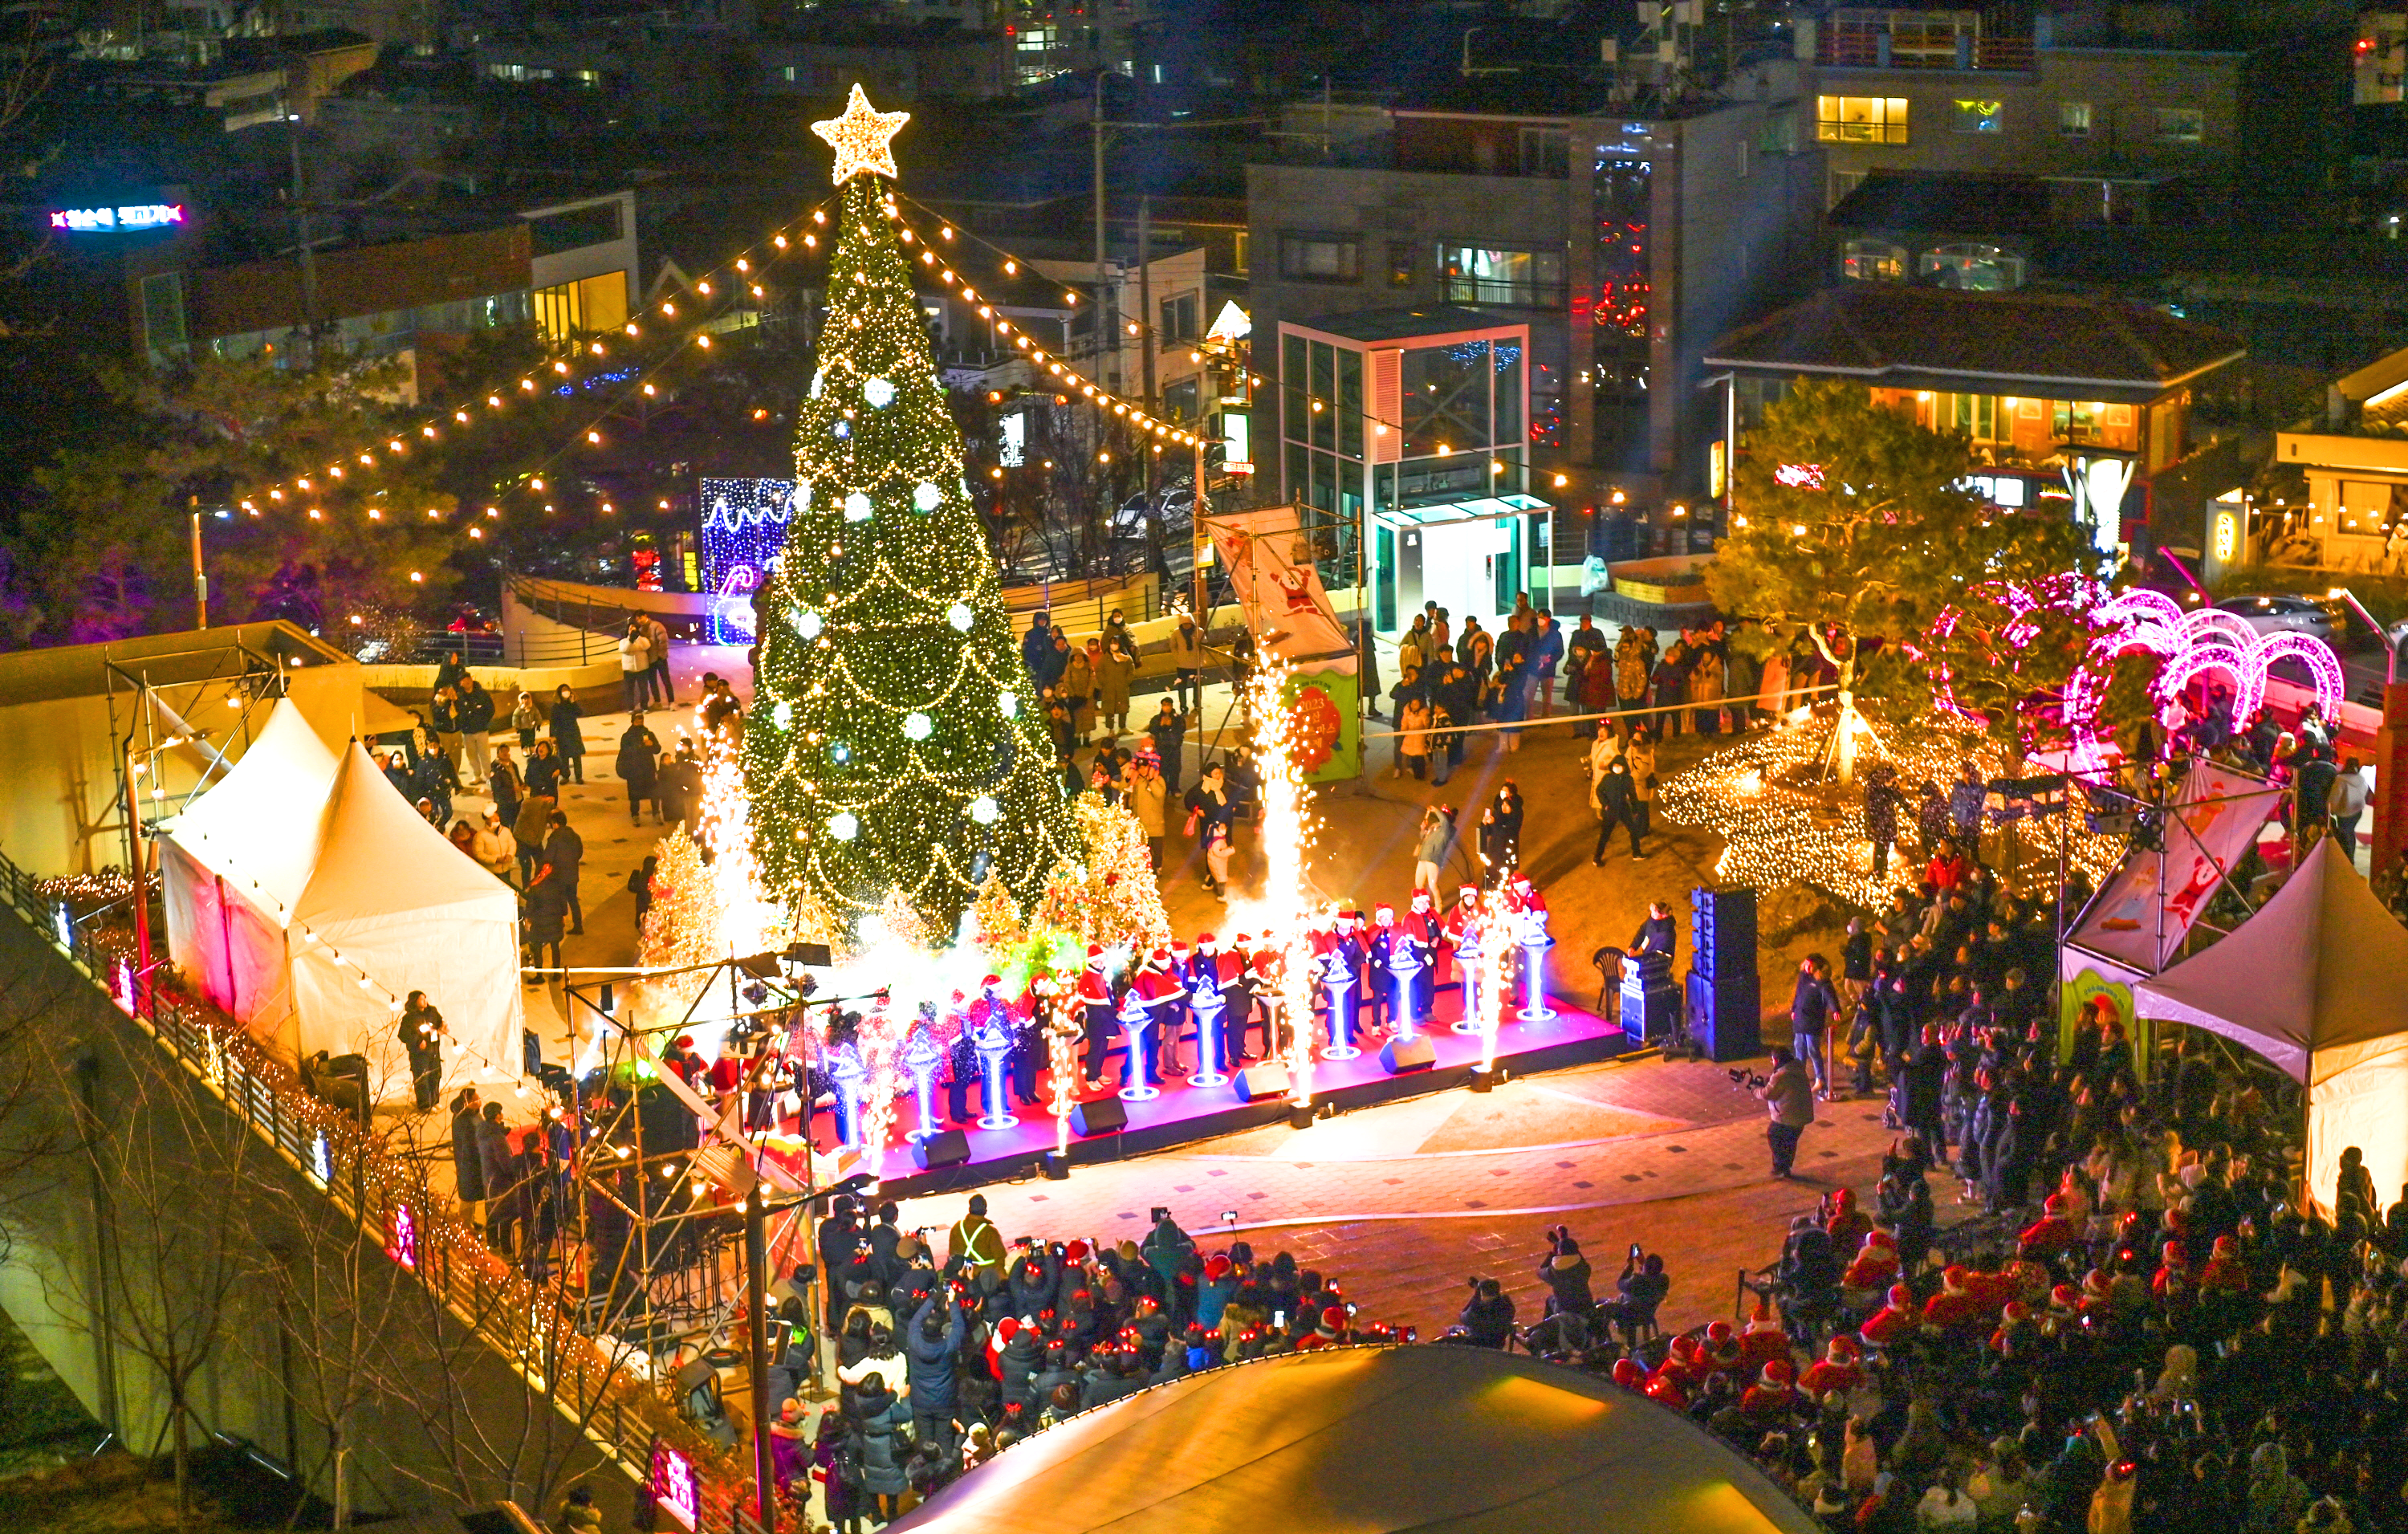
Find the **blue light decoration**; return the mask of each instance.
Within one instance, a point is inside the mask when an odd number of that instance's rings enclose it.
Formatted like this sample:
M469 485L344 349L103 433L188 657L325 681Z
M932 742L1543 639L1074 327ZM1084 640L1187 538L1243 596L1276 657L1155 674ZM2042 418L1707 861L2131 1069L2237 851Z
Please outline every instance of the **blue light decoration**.
M1003 1080L1004 1067L1012 1047L1010 1032L1004 1024L1005 1014L1000 1005L989 998L973 1029L973 1046L982 1067L983 1112L977 1123L982 1129L993 1130L1015 1127L1020 1121L1010 1112Z
M1400 935L1392 941L1389 965L1395 994L1396 1039L1399 1042L1411 1042L1417 1038L1417 1012L1420 996L1421 973L1427 966L1426 948L1417 937L1408 933Z
M139 231L181 225L187 222L186 208L179 204L135 204L50 210L49 220L51 229L71 233L102 233Z
M701 586L714 596L705 621L710 643L749 645L755 639L751 598L783 547L793 514L796 485L792 480L703 478L699 482L701 514Z
M1227 1083L1229 1077L1222 1068L1223 1019L1227 1006L1220 992L1216 958L1199 959L1191 977L1187 993L1189 1004L1196 1019L1198 1048L1198 1068L1188 1080L1191 1086L1211 1086Z
M859 1143L861 1097L868 1078L868 1071L854 1042L848 1041L837 1050L829 1071L836 1086L838 1140L839 1147L856 1147Z
M1322 956L1322 977L1326 994L1328 1040L1319 1053L1323 1059L1345 1060L1359 1057L1361 1052L1354 1043L1355 1014L1354 996L1357 977L1341 946L1333 944Z
M1124 1101L1147 1101L1160 1097L1160 1089L1145 1080L1145 1035L1154 1021L1136 987L1132 984L1125 994L1116 1016L1125 1039L1123 1084L1116 1094Z
M943 1053L925 1025L924 1009L924 1025L914 1027L901 1053L902 1061L912 1078L918 1112L916 1126L908 1132L907 1139L915 1143L926 1140L942 1128L934 1105L934 1073L943 1058Z
M1526 907L1517 913L1522 957L1523 1003L1517 1015L1523 1022L1551 1022L1557 1014L1548 1002L1544 982L1547 951L1554 945L1546 910Z

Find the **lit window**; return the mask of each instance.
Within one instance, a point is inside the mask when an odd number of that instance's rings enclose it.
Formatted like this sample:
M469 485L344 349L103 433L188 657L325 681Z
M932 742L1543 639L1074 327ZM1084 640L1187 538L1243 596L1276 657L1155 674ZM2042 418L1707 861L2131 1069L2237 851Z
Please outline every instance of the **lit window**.
M2061 136L2086 138L2092 133L2093 110L2092 104L2086 101L2061 101L2058 105L2057 116L2058 131Z
M2160 108L2156 111L2157 139L2162 143L2197 145L2203 140L2203 114L2200 110L2188 108Z
M2002 130L2002 103L1995 100L1957 99L1953 102L1952 130L1960 133L1996 134Z
M1870 239L1853 239L1846 242L1842 259L1842 274L1847 280L1864 281L1895 281L1902 280L1906 274L1907 251L1891 242Z
M1820 141L1901 144L1908 143L1908 103L1906 98L1825 95L1818 97L1817 136Z
M1564 257L1560 251L1529 251L1442 244L1436 249L1443 296L1448 302L1544 308L1559 307L1565 300Z

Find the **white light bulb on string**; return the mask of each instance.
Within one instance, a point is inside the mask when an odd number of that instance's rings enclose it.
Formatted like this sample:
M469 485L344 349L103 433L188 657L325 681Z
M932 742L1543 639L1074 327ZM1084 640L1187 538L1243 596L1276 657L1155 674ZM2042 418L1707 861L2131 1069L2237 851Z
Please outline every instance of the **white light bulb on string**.
M997 802L992 796L981 796L972 799L968 806L968 813L974 823L983 825L992 824L998 818L999 807Z
M938 508L941 499L941 491L934 482L922 481L913 490L913 504L916 509L923 513L933 513Z
M807 481L798 481L793 490L790 501L792 512L796 516L808 511L811 497L811 485Z
M823 630L824 623L819 614L813 611L803 611L795 618L795 626L799 636L806 640L817 639Z
M863 386L863 396L866 402L874 409L883 409L892 404L896 396L896 387L892 381L884 378L875 377L866 380Z
M840 811L829 819L827 825L830 835L839 841L849 842L857 836L860 828L858 820L851 811Z
M909 739L918 741L927 739L933 731L933 721L924 713L913 710L905 716L902 726L903 735Z
M1002 716L1008 719L1016 717L1019 707L1019 699L1015 692L1008 689L998 693L998 705Z
M824 366L814 373L809 391L810 397L815 398L820 397L825 380L826 371Z
M845 520L849 522L859 522L867 520L872 514L872 504L870 498L866 493L855 491L847 495L843 504Z
M793 708L790 700L780 700L771 711L772 720L778 728L781 730L792 728Z
M974 620L974 613L967 604L956 602L950 607L947 613L947 620L950 625L958 632L967 634L972 626Z

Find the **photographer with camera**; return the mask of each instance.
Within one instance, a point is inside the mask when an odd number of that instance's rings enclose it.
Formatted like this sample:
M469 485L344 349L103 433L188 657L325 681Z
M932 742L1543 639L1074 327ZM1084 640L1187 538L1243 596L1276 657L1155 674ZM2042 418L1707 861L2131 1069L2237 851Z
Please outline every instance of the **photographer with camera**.
M1784 1181L1793 1177L1793 1165L1804 1129L1813 1122L1815 1090L1807 1068L1788 1046L1775 1045L1770 1052L1771 1071L1769 1077L1754 1078L1749 1082L1756 1097L1769 1108L1767 1134L1771 1158L1771 1176Z
M1540 1264L1536 1274L1550 1289L1544 1313L1549 1316L1563 1312L1586 1313L1594 1305L1590 1283L1592 1269L1566 1226L1550 1227L1546 1233L1551 1246L1550 1255Z
M1497 1350L1503 1350L1512 1338L1516 1305L1497 1279L1473 1276L1467 1281L1471 1295L1459 1313L1457 1326L1447 1339L1465 1344Z
M1626 1350L1635 1347L1637 1328L1654 1325L1656 1312L1672 1286L1661 1254L1645 1254L1641 1243L1633 1240L1627 1250L1625 1266L1616 1281L1618 1298L1601 1303L1598 1308L1599 1316L1622 1334Z

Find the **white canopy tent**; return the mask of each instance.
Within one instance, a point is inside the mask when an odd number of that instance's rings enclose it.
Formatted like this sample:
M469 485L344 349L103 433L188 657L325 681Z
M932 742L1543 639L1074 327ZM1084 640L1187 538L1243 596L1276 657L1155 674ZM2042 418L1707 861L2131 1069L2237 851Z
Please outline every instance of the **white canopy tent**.
M2341 1151L2354 1145L2362 1151L2379 1199L2388 1200L2408 1178L2408 931L2385 910L2329 838L2258 912L2214 946L2134 988L2135 1009L2142 1016L2183 1022L2228 1037L2261 1054L2308 1089L2307 1170L2310 1194L2328 1211L2332 1208Z
M170 954L211 998L295 1061L319 1052L364 1054L379 1101L410 1096L407 1058L394 1026L400 1001L421 989L443 1013L451 1037L444 1049L444 1084L515 1081L524 1013L519 987L518 904L514 891L463 855L411 809L356 742L337 760L281 702L259 739L221 782L166 827L165 857Z

